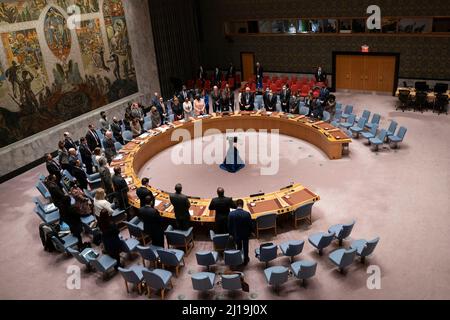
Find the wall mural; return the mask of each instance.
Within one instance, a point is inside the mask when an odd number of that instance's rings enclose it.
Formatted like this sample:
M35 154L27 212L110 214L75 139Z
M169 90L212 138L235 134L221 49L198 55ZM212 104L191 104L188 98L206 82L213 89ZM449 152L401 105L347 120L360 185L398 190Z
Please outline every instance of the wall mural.
M13 1L0 4L0 148L102 106L138 92L131 47L129 41L124 11L121 0L36 0L32 1ZM67 26L67 7L74 4L78 5L82 14L79 27L71 31Z

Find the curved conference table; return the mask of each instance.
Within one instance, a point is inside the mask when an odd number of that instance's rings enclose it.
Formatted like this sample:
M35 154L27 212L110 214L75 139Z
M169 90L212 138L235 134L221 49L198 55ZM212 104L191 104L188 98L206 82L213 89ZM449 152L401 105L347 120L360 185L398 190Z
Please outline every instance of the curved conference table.
M194 138L194 128L201 121L202 134L209 129L217 129L224 133L228 129L241 129L245 130L252 129L265 129L269 130L278 129L279 133L301 139L317 146L331 159L340 159L344 148L352 141L339 129L334 127L328 123L309 118L302 115L293 115L274 112L259 112L238 112L227 115L215 114L197 118L187 122L181 121L175 122L149 131L125 145L111 164L111 169L116 166L122 167L122 172L130 188L128 195L130 204L135 208L139 208L140 204L135 191L141 184L138 173L143 166L156 154L179 143L181 141L172 141L172 133L177 129L186 129ZM243 197L245 209L249 211L254 219L260 215L268 213L276 213L280 215L291 212L304 205L318 201L321 197L300 184L294 184L273 192L253 196ZM190 211L192 221L203 223L215 221L215 212L208 209L211 199L190 197L191 206ZM169 193L159 189L155 186L148 186L155 196L155 206L164 218L175 219L173 207L170 203Z

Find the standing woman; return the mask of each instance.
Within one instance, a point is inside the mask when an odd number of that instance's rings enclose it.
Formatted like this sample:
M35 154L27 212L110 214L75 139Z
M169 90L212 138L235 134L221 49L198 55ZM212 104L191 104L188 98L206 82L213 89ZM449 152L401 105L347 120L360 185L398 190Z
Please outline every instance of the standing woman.
M221 100L221 110L229 112L230 110L234 112L234 95L232 95L231 91L228 84L226 84L226 86L224 90L222 91Z
M59 163L62 169L70 172L69 158L69 154L67 149L65 147L64 141L59 141L58 144L58 155Z
M172 111L174 115L174 121L178 121L182 119L183 119L184 114L183 113L183 108L178 98L176 97L174 97L172 105Z
M197 116L204 115L206 111L205 110L205 104L204 99L197 95L195 98L194 102L194 106L195 116Z
M213 90L211 93L211 98L213 106L213 112L220 112L221 110L220 101L221 97L220 96L220 92L217 86L215 86L214 85Z
M183 104L184 115L185 121L189 121L193 116L193 107L191 102L187 96Z
M162 96L161 98L160 96L159 100L160 104L159 102L160 110L157 105L157 107L160 114L161 121L160 125L163 125L167 120L167 118L168 114L166 105Z
M102 234L102 240L105 251L110 256L118 262L115 269L122 266L120 259L120 254L123 247L123 243L119 236L120 232L115 223L114 224L110 215L106 209L102 209L100 213L98 220L98 226Z
M209 114L209 96L205 89L203 89L201 93L201 97L204 101L205 105L205 108L206 114Z

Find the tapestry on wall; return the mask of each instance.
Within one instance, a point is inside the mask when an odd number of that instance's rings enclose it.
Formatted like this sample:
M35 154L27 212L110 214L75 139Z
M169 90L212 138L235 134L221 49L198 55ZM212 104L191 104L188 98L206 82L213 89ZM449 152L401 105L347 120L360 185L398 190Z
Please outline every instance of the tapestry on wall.
M34 0L30 1L13 1L0 3L0 148L13 143L68 120L130 95L138 91L131 46L129 41L124 10L121 0ZM70 28L68 23L74 4L80 14L81 18L75 28Z

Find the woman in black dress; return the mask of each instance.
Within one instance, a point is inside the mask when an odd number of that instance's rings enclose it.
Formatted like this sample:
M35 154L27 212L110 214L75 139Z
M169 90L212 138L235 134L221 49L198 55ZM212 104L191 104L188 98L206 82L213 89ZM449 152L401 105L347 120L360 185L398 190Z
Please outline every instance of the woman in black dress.
M119 263L114 267L117 268L122 266L120 259L120 254L122 251L123 243L119 236L120 232L116 225L112 220L110 215L106 209L102 209L99 216L98 221L98 226L102 234L102 240L104 248L107 254L117 261Z
M71 203L71 196L65 196L62 201L62 205L60 211L61 220L67 224L70 228L71 234L78 239L78 247L81 251L83 243L81 235L82 229L82 224L79 213L75 207Z
M182 105L177 97L174 97L173 100L172 106L172 110L174 117L174 121L177 121L183 119L184 115L184 110Z

